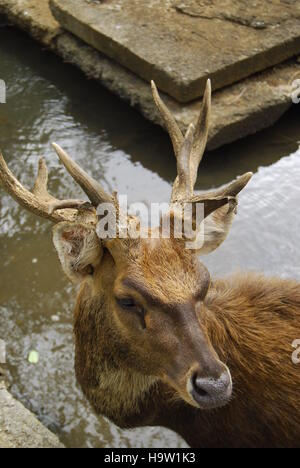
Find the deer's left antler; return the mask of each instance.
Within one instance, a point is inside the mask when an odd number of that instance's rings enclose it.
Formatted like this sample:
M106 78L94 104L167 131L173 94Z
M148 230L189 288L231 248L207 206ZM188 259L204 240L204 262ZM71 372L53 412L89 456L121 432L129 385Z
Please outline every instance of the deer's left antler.
M50 195L47 188L48 182L48 172L45 160L42 157L39 162L37 178L31 191L25 188L15 177L8 167L0 151L0 181L7 192L22 206L32 213L56 223L63 221L74 222L78 217L78 213L83 217L89 218L96 224L97 219L94 209L94 213L86 216L83 215L82 210L87 202L83 200L71 199L59 200ZM99 183L91 177L79 166L58 145L52 144L59 158L75 181L78 183L88 197L92 208L97 208L100 203L107 202L115 203L114 198L105 192Z

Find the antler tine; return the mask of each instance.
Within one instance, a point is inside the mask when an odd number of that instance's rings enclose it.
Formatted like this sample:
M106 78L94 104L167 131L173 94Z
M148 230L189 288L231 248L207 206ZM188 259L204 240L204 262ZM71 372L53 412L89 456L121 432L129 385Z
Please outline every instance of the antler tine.
M203 99L202 108L197 122L193 146L190 157L190 158L192 185L193 189L197 180L198 170L200 164L202 160L206 147L208 138L210 121L211 113L211 82L208 78L205 93Z
M200 203L208 199L220 200L228 198L228 202L231 199L235 199L240 192L244 189L253 176L253 172L249 172L239 177L234 181L222 188L210 192L206 192L192 197L191 201Z
M80 186L86 194L91 202L93 206L97 208L100 203L107 202L114 203L113 197L106 193L98 182L96 181L83 170L60 146L53 142L53 146L60 160L63 164L72 177Z
M193 195L192 190L192 184L190 168L190 156L194 141L194 134L195 128L193 124L189 126L182 144L181 150L177 159L177 168L178 176L173 188L172 197L172 201L178 201L182 198L190 197Z
M167 107L161 99L154 81L151 81L152 92L155 103L163 119L164 123L172 141L175 154L176 158L178 158L181 151L182 146L184 139L184 137L174 117Z
M59 200L49 194L47 187L48 179L48 169L44 158L39 159L38 172L33 189L30 191L23 186L10 171L0 151L0 181L7 192L23 207L36 215L44 218L56 223L64 221L73 222L77 219L78 210L87 203L82 200ZM91 221L93 217L91 214Z
M32 192L26 189L15 177L8 167L0 151L0 181L2 184L4 189L24 208L38 216L45 218L55 223L62 221L74 221L76 215L75 211L65 210L58 212L52 212L49 208L50 204L58 201L47 192L47 185L48 173L45 161L42 158L39 162L39 168L37 178ZM80 201L81 204L85 202Z
M32 192L37 198L41 198L48 203L48 208L49 214L53 214L56 210L60 210L70 208L77 209L85 203L84 201L78 199L74 199L58 200L49 194L48 189L48 170L45 159L41 158L38 165L38 172L36 180Z
M185 197L189 197L193 195L193 191L197 178L198 168L202 159L207 144L211 111L211 81L208 79L203 99L202 108L197 123L196 127L192 133L190 126L185 137L183 135L174 117L161 99L154 81L151 82L153 97L156 104L159 110L172 141L177 161L178 176L174 184L172 195L172 202ZM189 148L190 153L187 156L186 149ZM185 163L183 165L183 159L185 159ZM188 165L186 162L188 158Z
M36 180L32 191L34 195L38 196L42 196L46 198L48 195L51 199L50 193L49 195L47 188L48 184L48 170L45 159L40 157L38 165L38 172Z

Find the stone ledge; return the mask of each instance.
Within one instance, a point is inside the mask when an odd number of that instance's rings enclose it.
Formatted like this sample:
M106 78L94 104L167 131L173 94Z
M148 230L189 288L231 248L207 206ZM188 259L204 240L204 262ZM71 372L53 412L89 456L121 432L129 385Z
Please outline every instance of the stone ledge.
M11 22L26 31L39 42L53 50L67 61L77 66L90 78L97 80L115 94L140 111L146 118L155 123L162 124L153 103L148 83L75 37L71 34L63 31L53 17L49 7L48 0L0 0L0 13L5 14ZM290 61L244 80L213 94L213 112L208 149L213 149L259 131L275 123L292 105L290 84L293 78L300 77L300 63L294 59ZM161 94L173 112L180 127L185 130L190 122L196 119L201 104L199 100L187 105L181 105L173 99Z
M51 47L53 41L56 35L60 34L62 31L59 25L52 15L48 4L48 0L0 0L0 14L7 16L8 20L16 26L30 33L31 36L45 45Z
M42 425L33 414L28 411L23 405L15 400L8 392L3 382L0 382L0 448L65 448L59 441L58 438Z
M145 80L149 83L153 79L161 90L181 103L188 103L203 96L207 79L211 78L213 91L237 82L256 73L286 60L300 53L300 5L296 2L283 2L279 0L269 0L267 9L264 2L253 2L246 0L212 0L208 2L175 0L111 0L99 1L77 0L50 0L51 10L63 28Z

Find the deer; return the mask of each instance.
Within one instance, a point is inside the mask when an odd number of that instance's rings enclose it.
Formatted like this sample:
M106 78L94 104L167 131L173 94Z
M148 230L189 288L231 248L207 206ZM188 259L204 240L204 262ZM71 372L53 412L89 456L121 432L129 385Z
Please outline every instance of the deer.
M185 238L168 237L126 237L100 238L97 229L99 221L98 207L105 202L119 208L116 193L110 194L78 165L58 144L52 144L59 159L88 198L59 200L52 196L47 190L48 174L45 159L40 159L35 183L32 190L26 189L11 172L0 152L0 180L3 187L23 208L54 223L53 242L65 274L79 288L74 313L75 371L78 383L96 413L106 417L121 428L160 426L176 431L191 447L208 448L217 447L221 448L300 447L300 370L292 361L291 343L300 335L300 284L296 281L264 276L259 273L238 273L229 277L212 279L201 258L215 250L226 240L237 212L238 196L252 178L252 173L245 174L223 187L205 193L195 193L198 170L207 145L211 112L211 84L208 79L198 120L184 134L160 96L156 84L152 82L153 98L173 144L178 174L173 186L169 214L174 223L179 216L178 207L186 203L202 205L204 214L198 229L204 229L204 242L196 249L187 249ZM129 223L138 221L132 214Z

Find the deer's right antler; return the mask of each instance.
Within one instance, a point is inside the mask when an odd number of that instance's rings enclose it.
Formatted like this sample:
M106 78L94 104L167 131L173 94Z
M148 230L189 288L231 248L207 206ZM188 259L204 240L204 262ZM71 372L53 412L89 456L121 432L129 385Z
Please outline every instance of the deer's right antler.
M171 208L175 214L177 213L176 206L178 202L181 206L187 203L191 203L193 207L193 222L197 221L194 216L195 212L194 208L199 204L203 205L204 220L209 217L209 221L205 226L205 241L201 248L197 249L199 253L208 253L216 249L226 238L228 234L236 212L237 202L237 196L250 180L253 174L250 172L245 174L226 186L213 191L194 195L194 188L197 180L198 170L204 154L208 140L211 111L211 83L208 79L199 117L195 126L191 123L184 137L175 119L167 107L160 98L158 91L154 82L152 82L152 91L154 100L161 115L166 128L172 141L177 163L177 177L173 185L171 200ZM199 232L202 223L198 226Z
M208 139L211 111L211 83L208 79L203 99L201 111L196 126L190 125L185 136L182 133L174 117L170 111L160 98L157 88L152 80L152 91L154 100L160 113L172 141L177 163L177 169L178 175L174 183L171 200L172 203L193 201L202 202L210 206L214 205L213 201L217 202L221 206L236 198L239 192L244 188L251 178L253 174L249 172L245 174L232 183L225 187L212 192L194 197L194 189L197 179L198 169L203 157L206 147Z
M30 192L18 181L9 169L0 151L0 181L7 192L22 206L32 213L56 223L63 221L74 222L77 218L80 211L87 205L87 201L74 199L59 200L50 195L47 188L48 182L48 172L45 160L43 158L39 160L38 174L33 188ZM91 177L79 166L58 145L52 144L59 158L75 181L79 184L91 202L90 208L97 208L100 203L105 202L114 202L114 199L104 191L100 184ZM90 218L95 224L97 219L94 212Z

